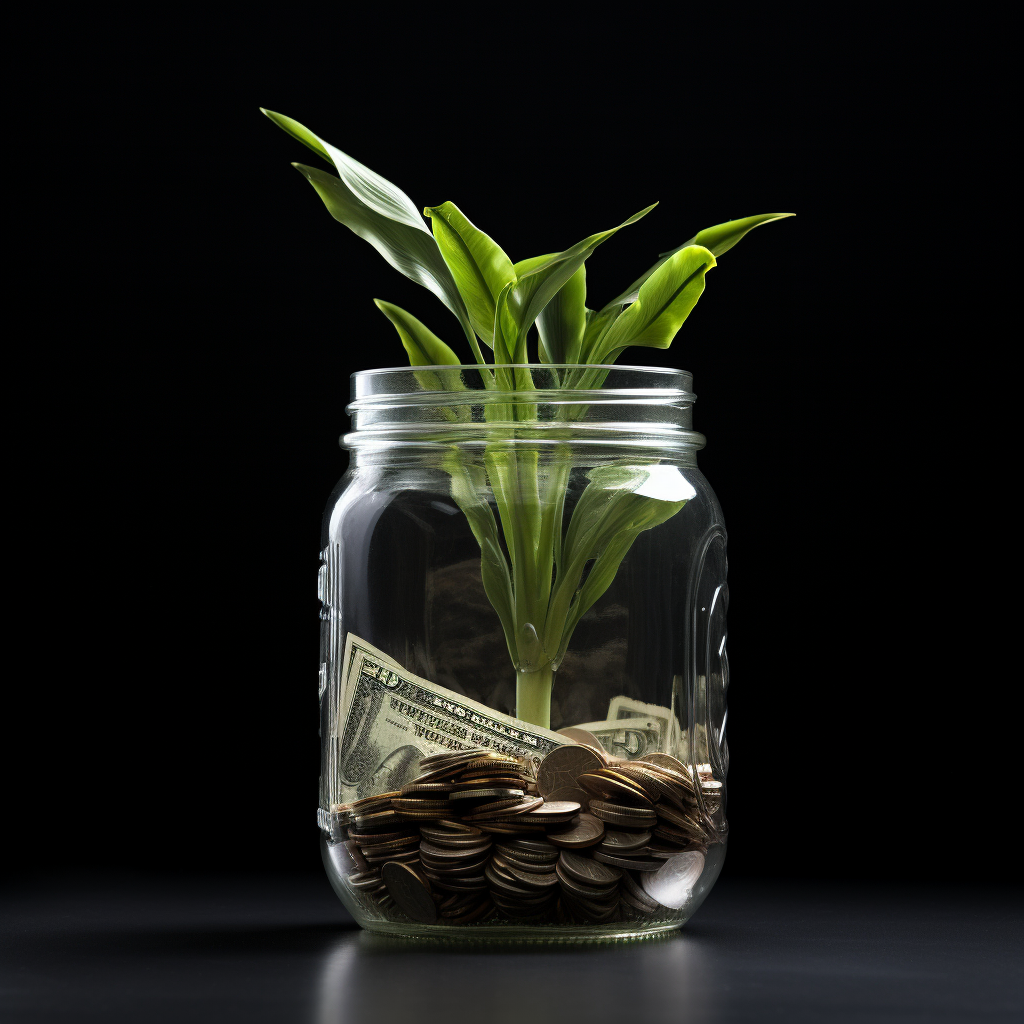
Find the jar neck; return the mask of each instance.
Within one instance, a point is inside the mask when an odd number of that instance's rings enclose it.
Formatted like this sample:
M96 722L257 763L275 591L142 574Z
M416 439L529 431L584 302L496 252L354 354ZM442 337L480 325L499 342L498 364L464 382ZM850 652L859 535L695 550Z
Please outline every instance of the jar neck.
M358 372L352 376L352 401L348 407L353 429L341 441L359 459L396 447L427 452L456 447L469 450L503 444L540 450L584 447L597 452L647 454L689 461L704 444L704 437L692 429L692 375L683 371L654 368L607 366L553 366L545 364L495 368L455 366L390 369Z

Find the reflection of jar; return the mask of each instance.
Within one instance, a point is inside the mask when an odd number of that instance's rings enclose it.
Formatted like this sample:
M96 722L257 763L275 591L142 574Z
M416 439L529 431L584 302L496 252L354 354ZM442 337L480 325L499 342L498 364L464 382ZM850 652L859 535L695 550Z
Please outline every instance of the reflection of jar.
M395 933L538 937L625 936L676 928L694 912L717 877L725 852L727 539L718 502L695 462L704 438L691 430L691 376L681 371L630 367L562 368L545 365L519 371L518 391L487 391L475 366L368 371L353 377L351 465L326 507L320 570L322 767L319 815L327 873L340 898L363 927Z

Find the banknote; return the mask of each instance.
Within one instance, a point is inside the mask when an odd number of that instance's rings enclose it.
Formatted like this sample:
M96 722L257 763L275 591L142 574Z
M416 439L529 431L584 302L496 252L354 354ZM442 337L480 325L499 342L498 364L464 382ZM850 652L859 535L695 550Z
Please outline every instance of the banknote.
M620 758L635 759L652 752L664 750L661 733L662 723L656 718L637 718L626 720L609 720L581 723L573 727L591 733L608 753Z
M535 770L544 756L556 747L573 741L552 731L518 720L415 675L365 641L350 633L346 641L337 709L328 756L330 803L335 805L398 789L419 774L419 760L430 755L479 747L529 760Z
M642 719L658 721L662 745L661 750L676 756L681 744L681 732L678 717L672 709L647 703L621 695L611 698L606 717L610 721Z

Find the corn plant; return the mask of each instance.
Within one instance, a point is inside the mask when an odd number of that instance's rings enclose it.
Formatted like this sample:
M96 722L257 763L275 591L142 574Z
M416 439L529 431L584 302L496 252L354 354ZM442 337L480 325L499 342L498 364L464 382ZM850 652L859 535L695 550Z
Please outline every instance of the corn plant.
M704 290L707 271L752 229L791 214L762 214L709 227L666 253L626 289L596 311L587 307L586 262L598 247L651 211L653 205L565 250L515 262L450 201L421 211L401 189L286 116L263 110L269 118L327 163L332 170L294 163L318 193L332 216L374 247L397 270L433 293L459 321L487 394L483 398L489 438L482 460L466 458L455 444L444 462L453 498L464 513L480 548L484 589L501 622L517 678L516 716L533 724L549 727L552 684L577 623L609 587L636 537L675 516L688 499L678 475L650 460L593 467L566 525L565 502L572 462L567 443L545 452L523 440L537 419L537 407L515 393L533 393L530 341L536 337L536 362L549 364L560 389L600 389L617 358L629 347L668 348ZM450 392L466 387L458 368L464 361L421 321L397 306L376 299L377 308L393 323L422 388ZM557 405L557 415L568 422L584 415L585 405ZM468 414L465 405L442 411L452 421Z

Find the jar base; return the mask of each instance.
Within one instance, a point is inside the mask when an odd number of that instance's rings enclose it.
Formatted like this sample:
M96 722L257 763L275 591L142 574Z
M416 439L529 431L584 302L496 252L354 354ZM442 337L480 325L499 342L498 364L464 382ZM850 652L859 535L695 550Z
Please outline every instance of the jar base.
M657 925L638 925L622 922L612 924L576 926L566 925L458 925L375 922L361 923L361 927L369 933L414 941L425 940L452 944L465 943L515 943L576 944L596 942L603 943L649 940L663 938L680 929L687 922L678 921Z

